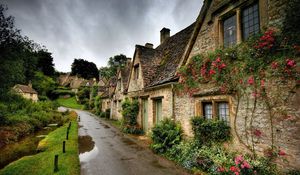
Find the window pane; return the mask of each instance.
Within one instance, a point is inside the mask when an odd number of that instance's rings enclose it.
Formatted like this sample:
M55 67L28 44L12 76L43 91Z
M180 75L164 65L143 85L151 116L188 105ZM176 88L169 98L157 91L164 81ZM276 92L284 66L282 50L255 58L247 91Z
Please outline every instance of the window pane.
M155 111L156 117L155 115L156 119L156 123L158 123L162 118L162 101L160 98L159 100L155 100Z
M223 103L218 103L218 110L219 118L220 120L229 121L229 107L227 102L221 102Z
M206 119L212 119L212 103L203 103L203 111L204 113L203 114Z
M251 6L244 9L242 13L242 19L243 23L242 25L243 35L243 39L247 39L250 36L259 32L259 13L258 4L255 4Z
M235 44L236 44L236 15L234 15L228 18L229 19L224 20L223 31L224 29L224 47L229 47Z

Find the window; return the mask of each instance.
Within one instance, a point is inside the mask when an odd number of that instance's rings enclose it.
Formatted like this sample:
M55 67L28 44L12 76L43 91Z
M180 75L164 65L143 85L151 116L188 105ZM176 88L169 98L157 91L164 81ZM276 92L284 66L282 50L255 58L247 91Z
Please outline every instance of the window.
M224 100L225 101L215 100L214 99L210 101L207 100L203 101L196 101L195 115L198 116L202 116L207 119L211 119L215 118L229 122L230 119L229 104L228 102Z
M203 103L203 116L207 119L212 119L213 114L212 107L212 103L211 102L209 103Z
M158 123L162 118L162 99L158 99L154 100L154 109L155 111L154 110L155 118L155 123Z
M253 5L244 9L242 12L242 24L243 30L242 28L243 34L243 38L244 40L248 38L250 36L258 33L260 28L259 21L259 10L258 5L257 3Z
M139 77L139 64L138 64L134 66L134 79L138 79Z
M224 20L223 28L224 34L224 45L225 49L227 47L234 46L232 45L236 44L237 35L236 28L236 15L234 15Z
M229 106L227 102L221 102L216 104L218 104L218 115L220 120L228 121L229 119Z
M259 7L258 3L254 3L254 4L242 7L235 8L235 10L229 12L220 17L222 19L220 25L221 25L220 30L220 43L222 43L225 48L231 47L237 43L239 43L243 40L247 39L252 35L256 34L260 32ZM233 14L230 17L229 14Z

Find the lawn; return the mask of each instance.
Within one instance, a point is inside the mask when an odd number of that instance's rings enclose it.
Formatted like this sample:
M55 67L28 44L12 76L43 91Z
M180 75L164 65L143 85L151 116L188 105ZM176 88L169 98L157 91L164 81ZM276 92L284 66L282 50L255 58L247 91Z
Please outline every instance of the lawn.
M52 132L44 139L39 143L39 149L44 151L35 155L29 156L24 157L10 164L0 171L0 175L13 175L17 174L28 175L51 175L49 174L68 175L66 174L79 175L80 173L80 169L78 153L78 125L75 119L72 123L69 134L69 140L66 140L66 153L62 153L62 144L66 137L66 132L68 127L68 123ZM54 158L56 154L59 155L58 160L58 168L59 168L58 172L54 173Z
M60 105L66 107L76 109L82 109L83 107L83 105L78 104L75 97L70 97L72 98L60 98L56 100Z

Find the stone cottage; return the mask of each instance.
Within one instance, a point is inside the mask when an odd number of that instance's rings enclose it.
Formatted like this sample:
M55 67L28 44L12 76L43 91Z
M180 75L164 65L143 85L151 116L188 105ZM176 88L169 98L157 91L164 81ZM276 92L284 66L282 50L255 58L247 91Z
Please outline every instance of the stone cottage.
M127 85L130 73L131 63L130 59L123 68L119 68L117 72L117 82L116 86L114 90L114 94L112 98L112 119L118 120L122 119L122 113L121 115L122 106L122 102L125 98L127 91Z
M115 88L117 83L117 78L115 77L111 77L107 82L106 87L105 85L101 92L98 92L99 95L100 93L101 99L101 111L103 112L107 112L105 111L110 110L110 118L112 118L112 111L111 113L112 105L112 96L113 98Z
M38 100L38 93L32 88L32 84L30 82L28 85L24 85L18 84L13 87L13 90L17 93L21 95L21 96L25 98L34 101L32 102L37 102Z
M140 109L138 117L138 122L142 127L145 132L149 131L154 125L164 118L175 118L175 101L174 84L178 83L178 78L176 75L176 71L181 61L186 47L194 29L194 23L183 30L170 37L170 29L164 28L160 31L161 35L161 44L154 49L152 44L148 43L145 46L137 45L135 51L129 79L127 96L133 99L138 99L140 104Z
M190 117L195 116L203 116L211 119L222 119L227 120L232 130L233 140L232 148L241 151L246 152L253 148L257 153L262 154L269 149L273 142L274 146L285 151L287 163L279 162L284 166L288 166L296 168L300 168L300 139L299 135L300 131L300 113L299 109L300 103L300 90L298 85L290 95L288 106L282 105L280 109L288 109L286 116L292 116L293 120L279 120L280 116L271 116L277 119L270 123L269 119L270 117L264 104L258 104L256 109L253 110L254 103L254 98L245 96L241 97L239 102L234 94L224 94L212 83L204 83L199 86L200 91L196 93L191 97L187 95L183 96L175 96L175 119L181 122L187 135L191 133ZM258 33L267 28L274 27L279 30L283 27L286 14L286 8L289 1L285 0L280 1L274 0L205 0L200 13L197 19L193 33L184 52L185 52L181 65L185 65L189 63L194 56L212 51L219 48L225 48L233 46L246 40L250 36ZM252 128L258 128L261 135L259 139L255 138L251 138ZM279 85L270 83L268 86L270 90L276 89ZM284 98L287 94L278 94ZM249 115L253 117L250 122ZM250 115L249 110L254 111ZM253 123L252 127L249 123Z

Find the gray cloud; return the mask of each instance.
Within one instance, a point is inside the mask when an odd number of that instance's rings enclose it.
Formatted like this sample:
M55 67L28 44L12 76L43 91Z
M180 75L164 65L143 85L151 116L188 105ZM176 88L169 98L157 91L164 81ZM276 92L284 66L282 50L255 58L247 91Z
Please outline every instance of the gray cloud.
M15 16L16 26L21 29L23 34L34 40L36 42L46 46L53 55L56 69L60 71L70 71L70 66L74 58L83 58L96 63L98 67L105 66L109 57L122 53L129 57L133 56L135 44L143 44L147 42L152 42L156 47L159 43L159 32L162 27L167 27L171 29L171 34L178 32L196 20L202 4L202 0L100 0L0 0L0 3L8 5L8 14Z

